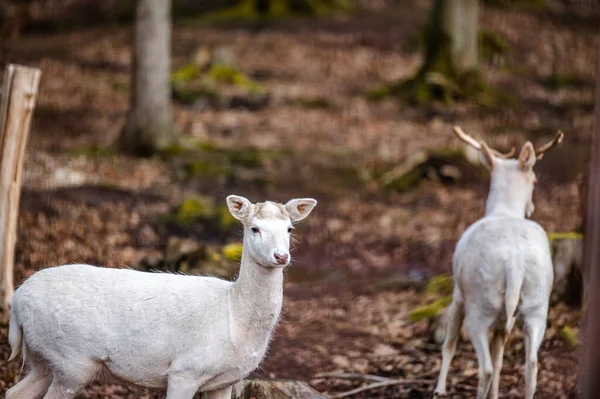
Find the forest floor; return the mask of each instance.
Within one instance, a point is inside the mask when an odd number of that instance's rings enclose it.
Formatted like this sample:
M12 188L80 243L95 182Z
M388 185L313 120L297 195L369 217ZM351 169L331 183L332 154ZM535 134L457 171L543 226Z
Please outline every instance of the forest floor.
M256 376L304 380L328 396L366 384L363 380L324 378L319 373L339 371L426 380L364 391L353 398L431 397L441 358L439 346L433 343L428 321L410 322L408 312L423 303L422 284L435 274L450 272L453 246L467 226L483 215L489 177L475 173L451 183L427 174L416 186L402 191L384 187L378 177L419 151L448 151L458 147L450 126L457 124L502 150L529 140L540 145L559 128L566 133L566 141L538 163L534 219L549 232L576 232L581 226L579 189L593 125L593 92L599 15L568 8L559 11L484 8L481 26L507 42L507 52L483 68L490 85L515 97L516 105L490 109L475 105L459 104L422 110L404 106L391 99L371 101L363 94L375 85L409 76L420 63L420 52L409 48L427 18L430 2L423 0L402 8L383 2L364 2L372 8L355 15L323 19L283 21L243 28L202 26L189 19L174 25L174 70L187 64L199 48L217 49L235 58L235 67L257 82L270 95L266 107L212 106L202 102L175 106L174 113L181 131L204 144L195 151L140 159L114 153L110 148L124 124L129 99L130 29L123 27L99 27L69 32L27 34L0 44L2 61L41 67L43 75L26 161L16 257L17 282L43 267L79 261L112 267L156 265L173 243L184 242L217 247L240 240L239 228L218 222L201 207L220 209L227 194L236 193L255 201L315 197L320 205L296 230L298 240L285 284L284 311L268 355ZM575 398L578 353L560 335L566 325L577 331L577 311L560 304L551 309L546 337L539 355L538 398ZM470 343L461 340L448 380L451 397L472 396L477 383L477 362ZM518 330L507 345L501 383L501 398L521 398L524 391L524 348ZM81 398L159 398L161 394L119 385L94 384ZM20 363L0 365L0 394L17 380ZM190 198L197 214L185 220L177 213ZM0 328L0 359L8 359L6 328Z

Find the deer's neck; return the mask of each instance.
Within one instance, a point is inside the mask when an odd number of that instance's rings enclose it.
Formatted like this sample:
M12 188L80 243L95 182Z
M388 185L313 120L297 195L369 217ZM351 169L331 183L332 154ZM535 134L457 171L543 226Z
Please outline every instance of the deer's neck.
M270 334L278 319L281 311L283 295L283 268L265 268L250 259L245 249L247 246L245 242L241 263L240 272L237 280L233 283L229 298L230 318L230 329L231 335L234 340L242 339L252 341L259 345L263 342L267 345Z
M508 186L503 182L495 180L492 180L486 204L486 209L485 216L497 216L495 215L509 216L517 218L525 218L526 208L528 201L524 194L518 190L515 189Z

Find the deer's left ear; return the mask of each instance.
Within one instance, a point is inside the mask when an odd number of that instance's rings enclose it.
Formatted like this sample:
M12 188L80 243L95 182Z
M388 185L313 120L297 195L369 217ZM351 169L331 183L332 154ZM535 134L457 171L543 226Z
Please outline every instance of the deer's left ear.
M302 220L308 216L316 205L317 201L313 199L309 198L304 198L302 199L292 199L286 203L285 207L289 215L292 222L296 222Z
M537 158L534 147L530 141L526 142L521 151L518 159L519 165L520 170L525 172L531 170L535 164Z

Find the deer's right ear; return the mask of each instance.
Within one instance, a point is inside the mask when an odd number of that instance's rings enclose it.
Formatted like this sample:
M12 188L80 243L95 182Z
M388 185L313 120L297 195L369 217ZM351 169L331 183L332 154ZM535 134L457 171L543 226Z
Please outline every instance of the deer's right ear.
M491 171L494 168L495 164L495 159L491 149L490 149L486 143L482 141L481 144L481 148L479 153L480 157L480 161L487 169Z
M537 158L534 147L530 141L526 142L521 151L518 159L519 165L520 170L525 172L531 170L536 162Z
M234 195L231 195L227 197L226 201L230 212L233 217L241 221L245 220L249 216L252 203L247 199L243 197Z

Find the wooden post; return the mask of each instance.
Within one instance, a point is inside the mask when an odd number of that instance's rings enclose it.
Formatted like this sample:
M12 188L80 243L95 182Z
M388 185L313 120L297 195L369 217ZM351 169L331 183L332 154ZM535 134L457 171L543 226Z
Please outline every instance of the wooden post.
M40 69L8 64L4 77L2 99L0 107L0 252L0 309L3 320L7 320L14 290L14 259L23 161L27 139L29 134L31 120L36 101L41 73Z
M587 294L587 305L584 301L585 314L582 320L582 325L584 341L584 348L581 359L582 369L581 382L584 399L593 399L600 398L600 341L600 49L599 47L596 74L595 105L595 126L592 141L587 188L587 198L586 202L583 263L584 278Z

